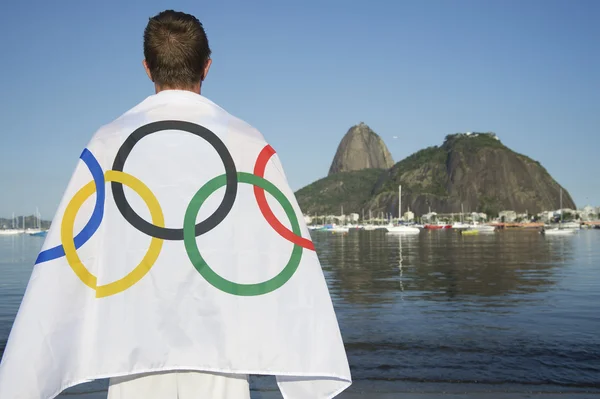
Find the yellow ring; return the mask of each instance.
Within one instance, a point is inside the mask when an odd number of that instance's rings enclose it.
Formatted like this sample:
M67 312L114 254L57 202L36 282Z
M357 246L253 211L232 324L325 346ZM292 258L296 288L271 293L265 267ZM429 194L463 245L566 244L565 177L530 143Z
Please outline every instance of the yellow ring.
M97 286L97 279L82 263L75 248L73 230L76 216L82 205L96 190L94 180L79 190L73 197L66 208L61 225L61 239L67 261L74 272L84 284L95 290L97 298L110 296L124 291L132 286L142 279L152 267L157 259L162 247L163 239L152 237L148 251L140 263L125 277L105 285ZM144 201L150 211L153 225L164 227L164 217L159 202L147 186L138 179L124 172L111 170L104 173L106 182L112 181L124 184L134 190Z

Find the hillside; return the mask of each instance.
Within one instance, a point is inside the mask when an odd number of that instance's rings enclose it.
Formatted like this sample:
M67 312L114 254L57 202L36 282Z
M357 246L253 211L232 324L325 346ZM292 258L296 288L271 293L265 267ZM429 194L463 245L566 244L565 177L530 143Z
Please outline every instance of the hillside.
M337 173L317 181L297 191L296 196L300 206L304 213L317 214L321 215L326 214L339 214L343 205L346 214L353 212L359 212L363 205L371 199L377 180L385 171L384 169L365 169L357 171Z
M413 154L380 173L360 175L355 173L332 175L298 191L297 196L304 212L312 213L323 203L328 204L329 209L337 210L343 205L346 213L367 210L388 212L398 216L398 186L402 184L402 196L403 212L409 207L417 215L427 213L430 209L438 213L460 213L462 203L465 212L483 212L494 216L503 210L534 213L559 208L560 186L539 163L504 146L493 133L450 134L441 146L430 147ZM345 187L344 195L333 195L330 190L305 190L317 183L322 187L338 186ZM563 208L575 208L575 203L563 187Z

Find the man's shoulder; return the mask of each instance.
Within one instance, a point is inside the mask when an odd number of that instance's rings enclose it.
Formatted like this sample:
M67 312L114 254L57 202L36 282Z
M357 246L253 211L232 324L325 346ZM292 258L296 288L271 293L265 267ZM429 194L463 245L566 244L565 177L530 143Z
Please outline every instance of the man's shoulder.
M118 132L127 131L137 128L151 122L162 120L184 120L200 124L204 122L217 124L226 128L226 133L245 137L245 138L264 142L265 140L261 132L249 123L230 113L217 104L202 96L198 96L197 100L183 103L169 102L156 104L152 102L152 97L149 97L110 122L100 127L94 135L96 139L112 135ZM153 112L159 108L164 112ZM168 108L172 108L169 112ZM208 112L200 112L203 110Z
M243 135L248 138L261 141L265 141L265 140L262 134L258 129L251 125L247 122L241 119L230 114L228 114L230 119L229 124L229 129L230 133Z

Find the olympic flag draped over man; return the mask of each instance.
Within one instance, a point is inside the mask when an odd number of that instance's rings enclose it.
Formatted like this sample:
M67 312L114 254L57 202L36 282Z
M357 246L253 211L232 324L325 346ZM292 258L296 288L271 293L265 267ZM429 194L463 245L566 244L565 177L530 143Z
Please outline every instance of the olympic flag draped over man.
M84 149L55 216L35 266L0 365L0 399L51 399L67 388L90 380L154 372L189 370L224 373L275 375L284 398L332 398L349 386L351 379L342 339L321 267L299 208L276 153L259 132L199 94L181 90L165 90L151 96L113 122L99 129Z

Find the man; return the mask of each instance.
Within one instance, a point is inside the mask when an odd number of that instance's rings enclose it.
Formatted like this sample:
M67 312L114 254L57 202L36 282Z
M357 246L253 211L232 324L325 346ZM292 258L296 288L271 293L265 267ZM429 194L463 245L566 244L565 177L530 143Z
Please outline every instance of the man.
M0 399L51 399L67 388L93 379L110 378L109 399L136 399L249 398L248 374L274 375L285 398L332 398L351 385L350 374L340 332L320 265L299 208L275 152L256 129L234 117L200 94L211 65L209 44L201 23L192 15L167 10L150 19L144 34L144 67L157 92L114 121L98 130L82 153L35 266L0 365Z

